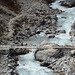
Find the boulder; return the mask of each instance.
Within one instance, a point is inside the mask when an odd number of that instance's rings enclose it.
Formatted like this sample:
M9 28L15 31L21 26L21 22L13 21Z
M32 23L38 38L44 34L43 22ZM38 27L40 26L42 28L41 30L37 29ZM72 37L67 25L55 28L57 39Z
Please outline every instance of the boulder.
M49 4L57 0L41 0L47 2L47 4Z
M5 55L9 54L9 50L0 50L0 54Z
M50 64L50 62L44 61L43 62L42 61L40 65L43 66L48 67Z
M60 2L62 6L73 7L75 7L75 0L65 0Z
M68 17L60 17L66 19Z
M38 30L37 29L36 34L41 34L39 33L44 32L42 30Z
M45 33L46 34L51 34L51 32L47 30Z
M55 36L56 35L52 35L48 36L48 38L54 38Z
M66 31L64 30L57 30L56 33L66 33Z
M71 27L73 29L75 29L75 21Z
M75 58L75 50L71 50L71 56L74 56Z

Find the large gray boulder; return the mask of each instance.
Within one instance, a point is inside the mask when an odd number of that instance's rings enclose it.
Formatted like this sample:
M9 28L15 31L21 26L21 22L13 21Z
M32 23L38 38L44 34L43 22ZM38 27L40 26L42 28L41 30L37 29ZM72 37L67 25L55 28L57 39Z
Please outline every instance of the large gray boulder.
M36 52L35 56L36 60L42 61L46 61L49 57L58 58L63 57L63 52L59 50L55 49L50 49L48 50L43 50Z
M52 57L56 59L56 58L60 58L64 56L65 55L65 51L64 51L61 49L54 49L53 46L57 47L57 45L49 44L45 44L41 45L42 49L40 47L35 53L35 59L41 61L45 61L50 57L51 58ZM64 48L64 50L65 50L65 49Z

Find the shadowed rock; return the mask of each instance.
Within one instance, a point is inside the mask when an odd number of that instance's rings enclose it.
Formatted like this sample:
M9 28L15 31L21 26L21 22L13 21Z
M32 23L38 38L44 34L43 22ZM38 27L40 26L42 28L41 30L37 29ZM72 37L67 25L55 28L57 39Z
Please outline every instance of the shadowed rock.
M9 51L9 55L12 56L20 55L29 53L30 51L30 50L19 48L15 48L17 49L10 49Z
M74 7L75 7L75 0L63 0L65 1L61 1L61 5L63 6Z
M42 0L44 1L48 2L46 3L49 4L53 2L57 0Z

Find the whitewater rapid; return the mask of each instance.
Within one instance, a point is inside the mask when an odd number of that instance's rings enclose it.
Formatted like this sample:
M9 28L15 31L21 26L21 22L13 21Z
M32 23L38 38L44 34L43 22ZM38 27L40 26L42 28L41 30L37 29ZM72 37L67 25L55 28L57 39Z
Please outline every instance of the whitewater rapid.
M33 51L28 54L19 56L19 61L18 62L19 66L17 68L19 75L59 75L54 73L53 72L53 71L45 67L40 66L40 62L36 61L35 62L34 53L35 49L33 49L31 50Z
M71 37L69 33L70 33L72 24L74 23L75 19L74 15L75 17L75 7L71 8L67 8L62 6L60 6L60 1L61 1L63 0L58 0L54 3L52 3L51 7L54 9L58 9L64 11L60 14L57 14L58 20L57 25L57 27L58 25L57 30L64 30L67 32L63 34L63 33L56 35L54 39L51 39L53 40L49 42L54 43L60 45L69 45L71 43L70 39Z
M42 32L39 36L39 38L33 38L33 37L29 40L24 42L28 43L36 45L34 44L38 45L39 44L44 40L48 40L50 43L54 43L60 45L68 45L71 41L70 40L71 36L69 34L71 30L71 25L74 23L75 19L75 7L71 8L66 8L62 6L60 6L60 2L59 4L60 0L55 1L57 2L52 3L51 7L54 9L55 9L59 8L57 9L64 11L60 14L56 14L58 18L58 20L57 27L58 25L57 30L65 30L66 32L67 33L63 33L56 35L55 34L55 38L49 39L46 37L47 38L43 37L46 35ZM45 67L41 67L40 64L40 62L36 61L35 62L34 53L35 49L31 49L32 53L31 51L29 54L19 56L19 62L18 60L19 67L18 65L17 70L19 74L20 75L60 75L58 74L54 74L53 71ZM61 18L64 17L66 18Z

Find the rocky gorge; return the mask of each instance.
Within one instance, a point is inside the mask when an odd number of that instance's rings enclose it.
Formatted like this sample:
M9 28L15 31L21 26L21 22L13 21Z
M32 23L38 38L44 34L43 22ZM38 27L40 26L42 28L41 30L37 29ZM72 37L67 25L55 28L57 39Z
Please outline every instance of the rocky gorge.
M1 22L1 28L0 26L1 31L1 35L0 39L1 41L1 45L21 46L30 46L27 42L24 44L23 44L25 40L29 39L31 36L34 40L34 37L40 37L43 33L46 37L44 38L51 39L56 38L56 35L62 34L66 34L66 30L58 30L57 27L62 27L62 25L58 26L57 24L58 22L58 18L56 14L60 14L66 11L62 10L64 11L57 9L53 9L53 8L48 6L48 4L52 5L51 3L56 1L54 0L21 0L10 0L8 3L6 0L2 0L0 6L2 7L0 7L2 11L0 14L1 16L0 20ZM75 28L74 29L75 25L74 23L71 27L71 32L69 32L71 43L68 45L62 46L56 45L58 44L53 44L47 41L43 41L38 48L36 47L36 50L32 50L32 52L30 48L30 50L20 48L14 49L9 49L9 57L5 56L4 59L8 59L6 64L8 64L7 67L7 71L10 70L8 73L6 72L1 73L1 75L20 75L19 70L18 71L19 67L16 71L16 67L22 66L19 62L18 64L17 61L20 62L18 61L22 62L20 58L15 55L19 55L24 54L28 55L30 53L32 58L31 58L27 56L31 61L31 59L36 63L32 55L34 55L35 59L41 62L41 64L39 65L47 67L53 70L61 75L74 75L75 73L75 49L74 44L75 44L74 40L75 36L74 34ZM65 5L69 7L74 7L74 2L70 5L72 6L68 6L71 4ZM23 68L24 67L30 71L29 69L24 66L26 66L26 61L24 65L23 63ZM26 74L28 75L28 73L25 69L26 73L23 73L23 75ZM33 72L36 67L33 67L35 68L31 69L32 71ZM66 19L66 17L62 17L60 18ZM32 64L32 65L36 65L38 64L34 64L30 61ZM63 5L63 3L61 0L61 5ZM28 63L29 65L28 67L31 68L29 63ZM66 0L67 3L70 0ZM29 62L25 57L22 58L24 58ZM49 75L47 74L44 72L45 74L46 75ZM24 72L22 69L24 68L20 69ZM47 72L44 68L43 69ZM39 35L39 36L35 36L38 35ZM34 74L36 73L31 73ZM43 75L44 75L44 74L40 74ZM35 46L37 45L33 45ZM37 75L39 75L38 73ZM43 40L43 37L42 38Z

